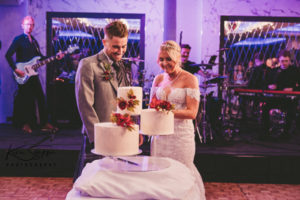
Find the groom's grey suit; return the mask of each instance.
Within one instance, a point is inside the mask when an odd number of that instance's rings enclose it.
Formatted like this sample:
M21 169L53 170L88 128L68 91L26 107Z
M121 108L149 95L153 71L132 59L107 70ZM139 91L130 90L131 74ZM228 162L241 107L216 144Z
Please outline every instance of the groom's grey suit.
M118 69L112 66L113 61L109 60L103 50L98 53L98 54L85 58L80 61L75 80L75 89L78 109L83 123L83 133L87 134L90 142L94 142L94 124L100 122L109 122L112 111L116 111L117 88L121 86L129 86L130 84L131 76L130 69L126 69L122 62L117 63L119 65ZM104 79L106 68L105 70L105 66L110 66L110 72L113 74L111 80L106 80ZM117 72L122 69L124 75L120 84L117 78Z

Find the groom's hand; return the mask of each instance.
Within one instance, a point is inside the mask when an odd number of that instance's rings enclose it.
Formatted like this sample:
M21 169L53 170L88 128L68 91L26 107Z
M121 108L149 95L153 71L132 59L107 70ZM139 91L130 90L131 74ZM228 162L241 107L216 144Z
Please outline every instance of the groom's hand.
M144 139L143 135L139 134L139 145L140 147L143 143Z

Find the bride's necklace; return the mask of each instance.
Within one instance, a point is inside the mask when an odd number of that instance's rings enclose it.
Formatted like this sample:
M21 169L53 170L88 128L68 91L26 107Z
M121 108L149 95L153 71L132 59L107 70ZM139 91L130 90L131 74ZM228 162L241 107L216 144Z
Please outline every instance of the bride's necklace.
M184 70L181 69L179 73L178 71L178 73L174 79L169 81L171 82L171 83L178 79L178 77L182 74L180 73Z

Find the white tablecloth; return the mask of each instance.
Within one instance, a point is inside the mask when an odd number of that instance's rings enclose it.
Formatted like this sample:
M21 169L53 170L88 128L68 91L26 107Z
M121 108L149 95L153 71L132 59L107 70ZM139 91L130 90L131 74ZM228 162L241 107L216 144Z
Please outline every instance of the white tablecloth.
M152 157L144 156L137 156L133 157L121 157L139 164L139 166L132 165L119 160L112 159L107 157L100 160L96 160L86 165L82 172L82 174L75 182L71 191L67 195L66 199L70 200L87 199L85 200L100 199L105 199L109 200L118 199L128 199L132 200L145 199L161 199L165 200L172 199L196 200L199 199L200 193L199 189L191 172L186 166L179 162L169 158Z

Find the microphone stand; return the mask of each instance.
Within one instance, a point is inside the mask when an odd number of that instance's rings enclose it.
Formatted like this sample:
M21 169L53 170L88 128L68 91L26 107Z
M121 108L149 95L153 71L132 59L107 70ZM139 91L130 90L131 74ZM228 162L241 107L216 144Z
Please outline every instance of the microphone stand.
M203 103L203 107L201 123L201 132L203 136L203 142L206 143L207 134L207 130L208 130L210 138L210 140L213 140L213 138L211 126L207 119L206 112L207 95L207 91L206 93L208 87L207 86L207 77L205 71L207 69L206 67L204 68L205 67L201 68L204 72L205 76L204 80L205 86L202 88L204 88Z

